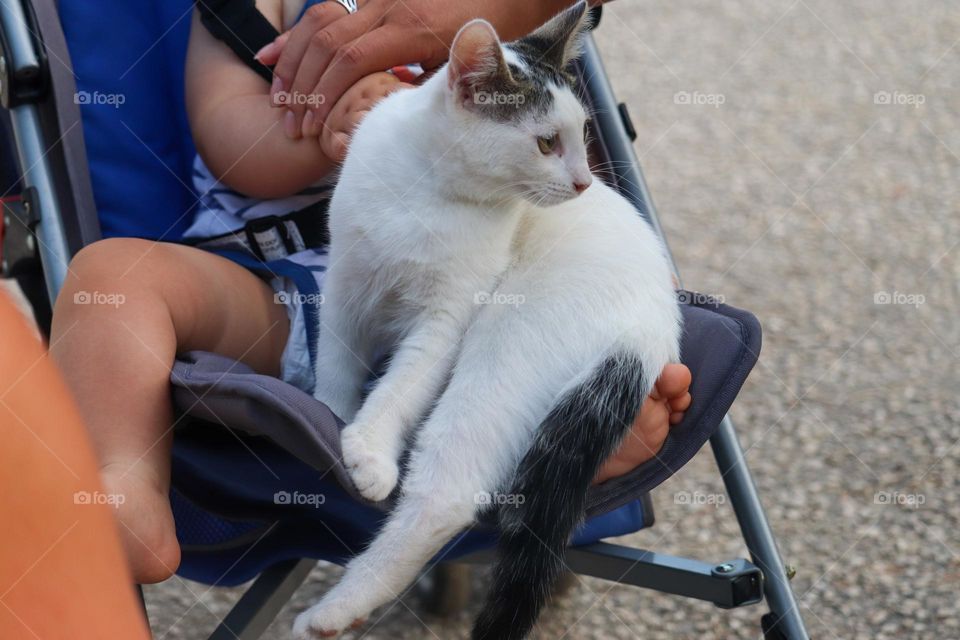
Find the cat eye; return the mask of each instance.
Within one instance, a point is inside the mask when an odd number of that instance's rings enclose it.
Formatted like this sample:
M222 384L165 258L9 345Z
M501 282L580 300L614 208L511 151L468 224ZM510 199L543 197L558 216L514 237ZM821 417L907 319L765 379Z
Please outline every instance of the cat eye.
M547 137L537 137L537 143L540 151L545 155L551 153L556 147L558 140L558 134Z

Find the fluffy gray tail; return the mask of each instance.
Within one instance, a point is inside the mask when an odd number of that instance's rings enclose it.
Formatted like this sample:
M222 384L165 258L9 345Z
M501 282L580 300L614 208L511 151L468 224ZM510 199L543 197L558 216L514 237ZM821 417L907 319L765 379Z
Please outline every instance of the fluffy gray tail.
M555 583L562 573L565 549L571 535L584 516L587 490L603 462L617 449L639 411L648 391L639 355L619 353L607 358L594 369L586 380L563 395L541 424L528 451L519 464L511 493L524 499L500 507L501 534L498 561L493 570L493 580L484 606L473 628L472 640L522 640L530 632Z

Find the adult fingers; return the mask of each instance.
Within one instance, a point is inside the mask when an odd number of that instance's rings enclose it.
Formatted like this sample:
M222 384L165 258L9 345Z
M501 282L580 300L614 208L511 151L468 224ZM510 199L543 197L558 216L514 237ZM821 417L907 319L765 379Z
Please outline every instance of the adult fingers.
M370 12L354 14L331 23L314 34L309 43L298 68L290 92L292 98L288 106L294 117L294 125L298 132L302 131L304 135L313 136L319 133L322 120L316 119L316 112L310 108L326 105L330 110L349 86L336 93L326 93L315 91L323 74L333 62L338 51L342 45L365 33L377 20ZM304 118L306 113L312 114L303 128Z
M279 59L284 47L290 36L290 30L280 35L267 45L262 48L255 54L254 58L266 66L271 66L276 64Z
M327 67L314 90L315 94L331 97L339 97L351 86L364 76L402 64L418 62L433 54L430 48L429 35L405 27L386 25L362 35L339 48ZM313 111L317 122L324 122L334 103L329 99L324 102L308 105L309 109Z
M271 90L272 103L278 106L277 93L282 92L289 93L304 55L316 33L337 20L346 17L346 12L342 6L334 2L324 2L310 7L299 21L285 34L286 38L282 46L264 52L263 60L266 65L274 61L266 59L267 54L275 55L274 81Z

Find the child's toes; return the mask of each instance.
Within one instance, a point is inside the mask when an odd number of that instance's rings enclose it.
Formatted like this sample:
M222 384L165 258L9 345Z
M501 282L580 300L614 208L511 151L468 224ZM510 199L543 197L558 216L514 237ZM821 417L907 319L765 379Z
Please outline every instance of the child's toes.
M691 374L689 369L685 365L672 363L665 366L656 384L656 388L660 397L668 400L681 396L687 392L691 383Z
M688 409L692 401L692 397L688 391L678 396L669 399L668 403L672 412L677 412L682 413Z
M691 383L691 374L689 368L681 364L668 364L664 368L651 396L658 400L662 400L669 413L669 424L674 425L682 421L684 412L689 408L692 398L689 392L689 387Z

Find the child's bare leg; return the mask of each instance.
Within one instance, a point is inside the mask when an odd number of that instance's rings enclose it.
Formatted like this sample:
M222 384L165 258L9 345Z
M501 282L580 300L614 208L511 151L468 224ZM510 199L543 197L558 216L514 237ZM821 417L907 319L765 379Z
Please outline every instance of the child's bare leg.
M262 373L277 374L289 327L284 306L275 304L271 288L252 273L227 260L194 248L132 239L112 239L93 244L76 256L55 308L50 349L73 392L93 440L107 491L125 496L117 510L122 540L136 580L144 584L169 578L179 563L179 551L168 499L173 418L170 397L169 375L176 353L194 349L213 351L242 361Z

